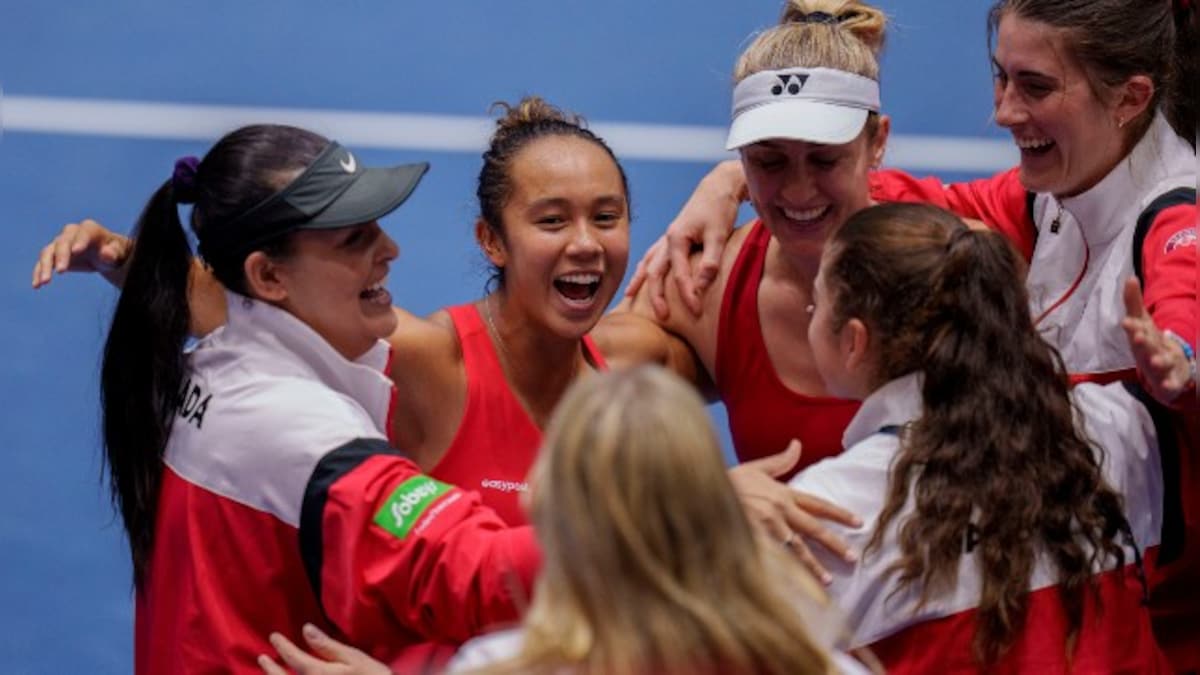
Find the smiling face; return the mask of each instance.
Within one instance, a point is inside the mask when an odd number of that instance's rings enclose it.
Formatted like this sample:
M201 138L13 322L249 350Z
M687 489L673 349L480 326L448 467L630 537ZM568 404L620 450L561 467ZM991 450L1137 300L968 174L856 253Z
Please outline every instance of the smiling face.
M504 290L508 304L516 304L527 318L557 335L578 339L593 327L607 307L625 274L629 245L629 210L623 181L615 161L596 142L573 136L546 136L528 144L512 158L509 175L513 190L501 210L500 234L485 224L480 229L481 242L490 260L504 271Z
M275 263L275 276L285 295L276 303L313 328L340 353L348 359L358 358L373 346L377 340L388 337L396 327L397 319L393 311L390 293L384 287L390 262L398 256L398 245L374 222L350 227L318 230L298 230L292 236L291 253Z
M779 242L784 252L793 255L818 255L827 235L839 226L852 214L870 205L868 175L871 168L882 160L888 126L887 117L882 117L873 137L867 127L854 141L839 145L822 145L799 140L769 139L742 148L741 155L752 203L767 228Z
M1069 52L1063 31L1040 22L1028 20L1009 12L999 22L996 50L993 56L996 123L1010 131L1020 151L1020 180L1026 189L1037 192L1047 192L1063 197L1075 195L1095 185L1121 160L1126 150L1126 135L1119 126L1129 122L1135 112L1122 112L1119 92L1109 90L1099 97L1083 68Z

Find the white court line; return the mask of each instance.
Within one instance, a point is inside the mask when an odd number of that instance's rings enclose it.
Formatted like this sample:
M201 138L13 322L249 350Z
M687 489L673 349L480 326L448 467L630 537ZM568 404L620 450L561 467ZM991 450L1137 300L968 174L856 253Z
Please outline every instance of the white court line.
M375 113L333 110L190 104L138 101L22 96L6 96L1 106L5 133L75 134L93 136L212 141L229 130L248 123L269 122L290 124L315 130L349 146L446 152L481 153L494 124L488 117L399 113ZM723 149L725 128L715 126L642 124L619 122L593 122L590 126L610 143L617 155L625 159L694 162L709 162L733 156ZM1015 165L1019 157L1010 141L979 138L893 134L889 142L887 164L915 171L948 171L990 173Z

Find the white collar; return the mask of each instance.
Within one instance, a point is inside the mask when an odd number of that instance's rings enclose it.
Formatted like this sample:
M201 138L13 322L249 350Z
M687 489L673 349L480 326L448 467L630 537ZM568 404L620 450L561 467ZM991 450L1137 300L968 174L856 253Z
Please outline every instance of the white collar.
M923 409L922 387L923 375L919 372L913 372L895 379L878 388L867 397L848 425L843 435L843 448L847 449L889 426L901 426L919 417Z
M345 358L311 327L285 310L226 290L227 323L215 337L221 342L240 349L248 349L282 364L286 362L298 375L314 379L333 390L355 400L366 410L385 437L390 437L388 420L391 404L393 384L387 373L391 357L391 348L387 342L379 340L365 353L352 361Z
M1060 200L1062 207L1071 213L1084 231L1089 242L1094 244L1107 242L1131 224L1124 217L1114 218L1114 214L1120 214L1132 206L1139 210L1145 207L1139 200L1144 197L1152 198L1174 186L1170 185L1159 187L1164 181L1176 176L1189 176L1179 185L1194 185L1196 176L1195 154L1190 145L1176 133L1161 111L1157 111L1150 126L1129 154L1118 163L1101 181L1081 194Z

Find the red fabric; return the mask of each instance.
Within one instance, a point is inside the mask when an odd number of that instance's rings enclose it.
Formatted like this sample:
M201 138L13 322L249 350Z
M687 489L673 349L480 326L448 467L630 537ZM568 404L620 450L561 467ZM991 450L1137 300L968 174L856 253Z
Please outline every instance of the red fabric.
M329 492L323 520L322 604L328 617L360 646L374 645L371 654L401 672L410 672L415 664L446 661L456 646L494 625L517 621L519 608L527 598L540 560L531 528L508 529L495 514L480 505L478 495L454 488L431 503L403 539L372 522L377 512L400 484L417 475L415 464L380 454L370 458L336 482Z
M1143 242L1142 254L1144 302L1156 325L1162 329L1169 329L1186 340L1195 348L1200 346L1200 246L1197 240L1197 206L1193 204L1176 206L1162 210L1154 220ZM1200 397L1184 395L1174 405L1177 409L1200 412Z
M871 172L870 181L871 197L878 201L919 202L932 204L953 212L962 217L980 220L1009 238L1027 261L1031 259L1037 234L1035 226L1030 220L1026 204L1026 191L1019 180L1017 167L988 178L964 183L944 184L937 177L917 178L898 170L890 169Z
M329 491L322 526L322 598L319 604L302 562L297 529L269 514L190 483L168 467L164 473L149 573L136 598L135 657L136 673L260 673L254 659L261 653L274 653L266 638L274 630L303 645L299 628L312 621L339 638L351 633L356 644L405 673L415 664L441 664L453 654L454 646L489 626L515 620L541 560L530 528L508 529L470 493L452 489L431 505L404 540L374 524L373 517L399 484L419 474L415 465L396 455L374 455L343 475Z
M1083 620L1070 661L1066 654L1067 620L1056 586L1040 589L1029 594L1024 628L1011 648L989 669L980 668L971 649L977 623L974 609L912 626L870 645L890 675L937 673L1053 674L1073 673L1078 675L1108 673L1150 674L1172 672L1152 635L1147 610L1141 605L1142 589L1131 565L1122 570L1103 573L1098 577L1101 605L1097 607L1091 594L1086 593Z
M542 434L509 386L496 350L485 324L474 303L447 308L456 330L462 350L467 380L467 399L462 420L454 438L442 459L429 475L462 488L479 492L485 505L493 509L509 526L527 524L527 517L518 500L542 441ZM583 347L591 363L601 370L607 368L603 357L590 336L584 336Z
M790 390L780 379L770 361L763 335L758 310L757 293L763 274L770 232L757 220L747 237L729 274L719 319L716 365L716 385L727 410L732 438L739 460L748 461L781 452L794 437L803 443L802 457L797 468L780 479L785 481L802 468L842 451L842 434L859 407L860 402L828 397L807 396Z
M135 632L135 669L138 674L183 673L262 673L254 662L258 654L275 652L266 639L271 631L279 631L294 640L300 639L300 626L308 620L330 631L306 577L297 540L297 531L271 515L217 495L184 480L170 468L165 467L155 526L155 540L143 588L136 595ZM264 592L270 593L271 602L262 602Z

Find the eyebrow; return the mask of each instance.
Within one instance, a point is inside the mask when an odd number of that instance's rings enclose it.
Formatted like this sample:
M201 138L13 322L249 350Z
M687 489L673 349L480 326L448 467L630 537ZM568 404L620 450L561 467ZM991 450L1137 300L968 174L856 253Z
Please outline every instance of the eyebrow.
M528 207L530 210L548 207L558 207L565 208L571 206L571 201L563 197L548 197L531 202ZM614 194L607 194L596 197L592 202L594 204L609 203L624 204L625 200L622 196Z
M1055 82L1059 82L1058 78L1048 74L1033 70L1019 70L1015 75L1019 77L1043 79ZM1008 74L994 56L990 59L993 67L1000 71Z

